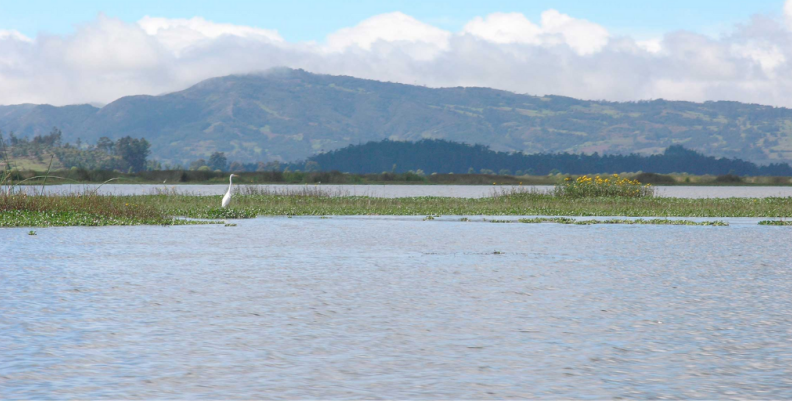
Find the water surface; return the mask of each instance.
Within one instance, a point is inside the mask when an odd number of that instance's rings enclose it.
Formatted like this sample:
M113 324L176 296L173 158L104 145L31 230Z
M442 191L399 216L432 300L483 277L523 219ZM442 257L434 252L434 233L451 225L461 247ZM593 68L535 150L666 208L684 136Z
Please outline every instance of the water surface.
M262 218L237 221L238 227L208 226L62 228L37 229L37 236L27 236L29 229L0 229L0 399L172 398L472 399L511 398L792 398L792 283L791 228L756 226L757 219L731 219L728 227L462 223L452 216L430 221L406 217Z

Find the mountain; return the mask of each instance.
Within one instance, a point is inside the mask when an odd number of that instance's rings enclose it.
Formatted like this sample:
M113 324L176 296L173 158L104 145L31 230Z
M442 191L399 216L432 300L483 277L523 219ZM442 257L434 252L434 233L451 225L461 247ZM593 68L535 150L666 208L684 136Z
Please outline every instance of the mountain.
M497 151L656 154L677 143L709 155L735 157L759 163L792 162L792 109L724 101L700 103L661 100L632 102L589 101L557 96L532 96L485 88L433 88L367 80L343 76L318 75L299 70L281 68L258 74L238 75L209 79L182 91L158 96L130 96L119 99L101 108L85 105L58 107L43 105L0 106L0 130L22 136L48 133L55 125L63 131L64 139L73 143L78 137L91 144L104 135L112 139L125 136L144 137L152 143L152 157L162 160L182 163L199 158L207 158L212 151L225 151L229 159L242 161L296 160L349 145L381 140L416 141L423 139L441 139L472 144L484 144Z

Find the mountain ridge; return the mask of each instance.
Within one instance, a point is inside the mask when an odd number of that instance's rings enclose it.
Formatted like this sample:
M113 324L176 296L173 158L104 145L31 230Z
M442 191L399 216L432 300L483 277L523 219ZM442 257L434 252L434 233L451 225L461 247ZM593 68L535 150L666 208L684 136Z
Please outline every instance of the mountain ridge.
M628 102L591 101L558 96L534 96L481 87L433 88L339 76L314 74L301 70L278 68L266 72L210 78L181 91L154 96L138 95L123 97L100 108L89 105L56 106L25 104L0 107L0 130L22 136L46 135L55 125L62 130L66 141L94 142L103 135L115 140L122 136L144 137L152 143L152 156L165 162L182 163L209 156L214 151L224 151L230 160L248 161L297 160L357 143L382 140L413 141L424 139L441 139L489 146L496 151L646 154L660 153L669 146L680 144L697 151L724 157L737 157L759 163L792 162L792 109L727 101L701 103L659 100Z

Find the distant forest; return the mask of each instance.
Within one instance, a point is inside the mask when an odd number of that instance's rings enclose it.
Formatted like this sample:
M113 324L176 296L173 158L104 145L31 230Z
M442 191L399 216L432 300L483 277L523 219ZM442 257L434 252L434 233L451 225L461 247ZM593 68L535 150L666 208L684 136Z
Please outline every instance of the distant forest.
M113 170L125 172L137 172L159 168L159 163L147 160L151 145L145 138L136 139L128 136L113 141L106 137L101 137L94 145L83 143L78 137L77 144L63 143L61 130L54 127L48 135L35 135L31 141L26 137L19 137L10 132L6 141L4 134L0 131L0 167L11 170L15 165L14 160L29 159L35 164L46 166L50 157L57 161L54 168L80 168L90 170Z
M618 155L555 153L531 154L496 152L483 145L471 145L442 140L423 140L416 142L407 142L386 140L347 147L311 157L303 164L287 164L282 166L297 170L304 166L311 170L338 171L360 174L390 172L398 173L412 171L426 174L437 173L472 173L514 175L545 175L553 173L577 174L636 172L649 172L662 174L677 173L724 175L729 174L744 176L792 176L792 167L785 163L760 166L748 161L707 156L679 145L670 146L663 153L645 156L636 154Z

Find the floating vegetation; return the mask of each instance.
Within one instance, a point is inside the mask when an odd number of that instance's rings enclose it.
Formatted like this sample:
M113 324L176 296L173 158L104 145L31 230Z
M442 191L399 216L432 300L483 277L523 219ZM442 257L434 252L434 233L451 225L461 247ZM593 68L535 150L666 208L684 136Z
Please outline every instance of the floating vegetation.
M567 224L582 225L605 224L647 225L674 225L697 226L728 226L729 224L723 221L711 221L697 222L686 220L662 219L618 219L596 220L597 219L582 220L565 217L538 217L534 218L527 218L515 220L484 220L493 223L548 223Z
M219 209L220 196L138 196L120 197L129 202L151 205L166 215L208 219L224 219L247 218L258 216L340 216L368 215L395 216L437 216L441 215L464 216L610 216L659 218L676 217L716 218L721 217L792 217L792 197L763 199L735 198L686 199L680 198L649 197L639 198L611 197L576 198L558 197L547 194L526 193L474 199L468 198L434 197L380 198L360 196L334 197L276 196L263 195L235 196L234 207L227 209Z
M764 220L757 223L760 225L764 225L783 226L792 226L792 221L784 220Z
M236 227L237 225L238 224L232 223L225 223L224 227Z
M37 235L36 231L32 230L28 232L28 235L33 236Z

